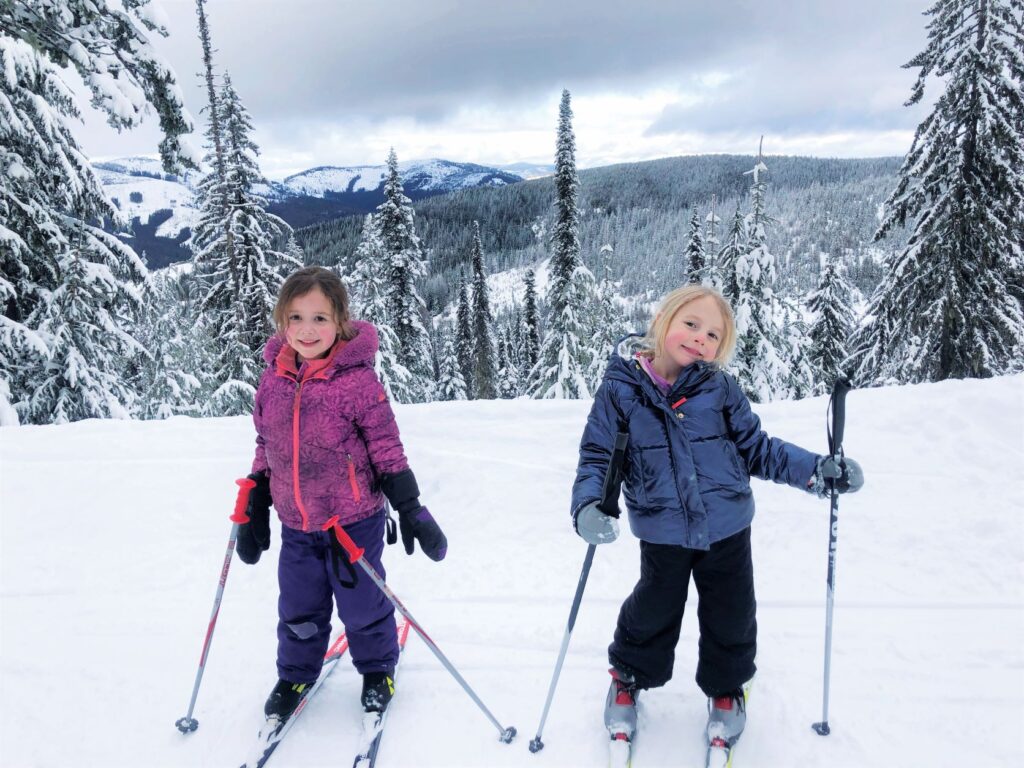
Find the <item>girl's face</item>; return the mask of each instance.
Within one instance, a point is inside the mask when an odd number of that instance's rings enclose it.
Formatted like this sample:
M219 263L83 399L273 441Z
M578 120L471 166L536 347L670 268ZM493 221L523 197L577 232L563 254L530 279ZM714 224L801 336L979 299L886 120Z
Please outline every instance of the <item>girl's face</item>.
M327 354L341 329L335 319L334 308L330 301L318 287L309 292L293 299L286 310L286 338L289 345L304 359L314 359Z
M688 303L679 309L671 320L664 341L664 362L674 373L698 360L711 361L715 359L724 334L725 321L717 302L711 296L705 296Z

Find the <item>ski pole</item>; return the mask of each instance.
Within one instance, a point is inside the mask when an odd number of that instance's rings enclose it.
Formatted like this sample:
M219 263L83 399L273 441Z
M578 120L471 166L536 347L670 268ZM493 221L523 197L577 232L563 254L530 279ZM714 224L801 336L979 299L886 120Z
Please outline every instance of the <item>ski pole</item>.
M338 542L345 551L351 563L359 565L395 607L407 620L409 624L423 640L427 646L499 731L499 740L504 743L510 743L517 733L515 727L503 727L430 637L427 634L364 556L364 549L357 546L338 521L340 516L334 516L324 524L323 530L333 530Z
M830 685L830 664L831 658L836 559L838 536L838 493L833 480L830 495L830 520L827 583L826 620L824 662L823 708L822 722L812 723L812 728L820 735L828 735L830 731L828 720ZM842 446L845 422L845 398L851 387L850 382L841 376L835 381L829 405L832 412L831 428L828 432L829 454L837 463L841 463L843 456Z
M540 751L545 746L541 738L565 657L595 553L596 545L589 544L571 609L566 630L564 634L536 736L529 744L529 748L532 753ZM618 517L619 478L629 433L621 432L617 434L613 451L604 480L599 508L607 515Z
M250 522L245 512L248 504L249 493L256 484L251 478L243 478L235 481L239 488L233 513L230 518L232 526L211 615L206 634L187 714L174 723L182 733L190 733L197 729L198 721L192 717L215 627L240 525Z

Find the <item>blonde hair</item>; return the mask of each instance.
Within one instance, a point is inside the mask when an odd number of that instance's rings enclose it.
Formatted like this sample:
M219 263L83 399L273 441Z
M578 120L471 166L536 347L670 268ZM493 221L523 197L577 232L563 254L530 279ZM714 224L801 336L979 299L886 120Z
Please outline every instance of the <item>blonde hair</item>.
M665 352L665 342L671 322L680 309L692 302L707 297L714 299L722 315L724 322L723 335L713 362L719 367L725 367L733 354L736 342L736 328L732 309L722 295L715 289L699 284L692 284L675 289L663 297L655 316L651 323L643 342L647 349L642 353L649 357L660 356Z
M283 335L287 326L286 314L289 306L293 300L318 288L330 302L334 311L334 320L340 329L338 334L342 339L350 340L357 335L350 321L348 292L339 276L329 269L314 266L300 269L292 273L284 282L278 296L273 312L273 319L278 332Z

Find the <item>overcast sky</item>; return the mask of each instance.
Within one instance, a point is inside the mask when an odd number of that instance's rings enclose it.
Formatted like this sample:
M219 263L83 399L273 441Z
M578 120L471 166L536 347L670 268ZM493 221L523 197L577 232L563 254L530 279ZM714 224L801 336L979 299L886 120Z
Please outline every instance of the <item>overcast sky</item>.
M698 153L754 153L763 132L766 153L846 157L902 155L909 149L914 129L937 94L932 83L922 106L903 107L917 71L901 67L925 46L928 0L631 0L622 3L603 0L386 0L209 0L207 6L218 72L228 71L254 123L264 172L273 179L317 165L381 164L393 145L401 161L434 157L488 164L553 161L558 102L563 87L572 92L579 167ZM194 0L153 0L164 14L170 36L154 43L177 72L190 110L198 122L205 102ZM95 159L155 153L158 137L155 118L137 130L118 134L93 113L77 133L87 153Z

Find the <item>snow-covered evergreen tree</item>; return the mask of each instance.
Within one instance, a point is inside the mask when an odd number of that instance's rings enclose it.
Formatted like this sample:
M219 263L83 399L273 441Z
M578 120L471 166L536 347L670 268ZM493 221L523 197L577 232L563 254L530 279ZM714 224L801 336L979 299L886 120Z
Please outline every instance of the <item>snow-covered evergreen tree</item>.
M62 423L89 418L129 418L137 404L135 394L124 375L124 359L144 351L139 341L125 329L122 314L128 306L139 311L146 267L135 254L114 237L90 228L82 222L77 241L56 260L58 287L28 320L47 342L48 354L29 391L26 413L29 421Z
M535 273L533 269L528 269L525 276L525 282L523 306L523 342L522 346L523 368L526 372L531 371L536 364L539 356L540 342L540 324L535 283Z
M789 396L786 344L776 323L781 317L774 287L776 277L775 258L770 252L767 243L767 226L771 221L765 210L766 183L762 177L767 170L760 153L752 172L751 209L744 226L749 234L746 251L737 258L735 270L739 298L734 306L737 329L737 345L733 363L740 386L753 402L764 402Z
M593 316L591 320L594 331L591 360L588 372L588 379L591 389L595 392L602 381L609 357L617 341L627 333L623 316L615 303L615 286L611 278L613 246L604 243L600 250L602 264L600 281L597 285Z
M799 309L788 302L783 302L783 324L781 332L787 375L784 388L791 399L801 399L813 395L817 376L812 356L812 344L806 323L800 318Z
M701 221L698 213L695 209L692 215L686 252L686 268L684 276L684 283L700 284L708 282L708 275Z
M446 333L441 347L442 351L439 362L439 368L438 395L440 400L447 401L467 400L467 389L461 373L459 361L452 335Z
M556 217L551 236L552 249L548 301L550 308L550 318L538 361L530 373L529 391L534 398L577 398L590 396L586 373L589 362L589 347L590 329L586 322L586 313L593 301L593 274L582 265L580 257L580 239L579 181L575 161L575 143L569 90L562 90L555 163Z
M352 305L352 315L373 324L378 331L379 349L375 359L375 370L384 387L389 399L401 402L410 402L415 388L412 373L401 363L398 337L391 325L387 260L375 217L368 213L364 220L360 241L354 256L355 265L351 279Z
M409 391L399 398L399 402L424 402L434 398L434 386L429 337L424 321L425 305L417 290L416 281L426 275L426 266L420 242L415 230L414 213L410 199L405 196L400 178L396 153L393 148L388 155L383 201L376 210L375 219L385 254L389 286L388 301L389 318L398 340L399 361L412 375Z
M824 258L817 290L809 298L808 306L816 315L809 332L811 347L810 355L815 369L815 381L814 394L824 394L830 392L833 384L838 377L845 373L844 362L849 354L847 346L855 321L851 304L852 290L843 273L844 269L838 258L828 253Z
M735 311L738 305L740 293L737 271L737 263L741 255L746 252L747 236L746 225L738 205L724 244L717 257L718 268L721 276L721 291L724 297Z
M64 279L93 281L97 272L85 264L104 264L121 286L89 286L109 298L135 293L140 278L133 267L122 273L116 263L138 261L124 246L106 237L96 225L105 217L119 222L117 212L105 196L93 170L68 129L71 118L79 117L78 104L57 67L73 68L91 93L93 105L117 128L132 128L155 109L164 138L159 146L166 171L195 163L192 150L178 138L191 130L191 118L183 107L179 88L172 70L152 51L149 35L167 35L143 1L126 4L122 8L80 0L37 0L33 3L0 1L0 319L0 418L9 424L16 415L48 421L56 416L39 407L38 389L52 392L53 378L43 378L43 369L67 351L51 349L39 323L56 319L48 301L71 301ZM127 306L106 306L118 334L125 332L132 302ZM112 351L119 341L92 339ZM53 340L64 345L71 337Z
M283 275L303 265L277 246L291 234L290 225L265 210L263 201L254 193L254 186L264 181L257 164L258 148L250 137L252 124L227 73L215 107L221 131L224 177L214 170L199 185L197 199L200 215L190 239L196 273L205 284L203 307L208 330L217 343L214 359L209 363L207 383L211 391L204 411L210 415L233 415L250 412L255 388L263 369L262 348L272 332L271 316ZM207 161L214 166L216 158L212 150ZM213 130L207 131L212 144Z
M496 395L496 375L498 367L495 360L495 341L492 334L493 319L490 308L489 294L483 262L482 244L479 223L475 221L471 245L471 263L473 271L473 292L472 315L473 339L473 377L475 399L494 399Z
M463 379L466 385L467 397L471 397L474 390L473 370L474 366L474 341L470 292L464 276L460 275L458 291L458 300L456 317L455 342L456 359Z
M502 336L498 343L498 370L496 376L497 381L496 388L497 396L503 399L513 399L519 395L521 385L519 373L511 359L510 350L510 344L506 336Z
M706 254L707 274L708 284L721 292L724 284L721 267L719 263L720 245L719 230L721 219L716 213L717 201L717 196L712 194L710 211L705 218L704 249Z
M876 236L877 240L910 221L914 230L905 248L888 263L886 277L873 296L867 315L873 319L860 330L852 342L859 383L916 382L966 377L987 377L1024 368L1024 252L1024 127L1024 33L1021 0L938 0L928 10L928 46L905 66L920 70L907 105L921 102L928 77L942 78L944 91L917 130Z
M142 340L150 353L144 371L144 385L139 416L146 419L164 419L174 415L193 415L198 413L197 397L201 386L199 379L191 372L195 366L190 366L192 347L195 342L191 333L193 326L188 305L179 301L174 290L174 278L163 272L152 275L145 314L145 334Z

